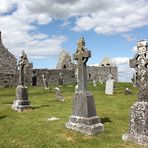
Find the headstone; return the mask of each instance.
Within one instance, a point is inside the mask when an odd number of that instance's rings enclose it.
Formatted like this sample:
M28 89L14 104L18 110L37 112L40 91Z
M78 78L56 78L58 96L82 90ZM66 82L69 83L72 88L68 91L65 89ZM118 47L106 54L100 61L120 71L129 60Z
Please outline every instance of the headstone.
M113 93L114 85L114 79L113 79L111 74L110 73L108 77L110 78L106 81L105 94L110 95L114 94Z
M24 53L25 52L22 52L22 56L20 56L19 63L18 65L20 69L19 70L19 84L16 89L16 100L15 98L14 102L12 106L12 110L13 109L16 111L23 111L29 109L33 108L32 107L30 104L30 101L28 99L28 91L26 86L25 85L25 80L24 76L25 72L24 72L28 63L28 62Z
M53 89L55 90L55 94L56 98L60 101L64 101L64 97L62 96L60 88L56 87Z
M126 96L127 95L132 95L132 92L129 88L125 88L124 92Z
M46 90L49 89L48 82L44 74L42 74L43 81L44 87Z
M75 55L74 53L74 60L76 60L78 64L77 63L78 71L78 80L77 85L78 83L78 88L76 92L74 94L73 101L72 116L69 117L69 121L66 124L66 128L68 128L85 134L92 135L96 134L103 131L104 129L104 128L103 124L100 123L100 119L96 114L95 104L94 100L93 95L91 92L87 91L87 68L86 64L88 60L91 56L91 52L85 48L85 43L84 38L80 38L77 43L77 50Z
M138 101L132 105L134 106L131 107L130 118L129 129L128 133L123 135L122 138L125 141L132 141L136 143L144 145L148 145L148 47L147 42L144 40L137 42L137 50L138 52L133 59L130 59L130 66L131 68L135 68L137 75L137 80L139 92L138 95Z
M132 79L131 78L133 85L133 87L137 87L137 73L134 73Z
M99 80L100 84L103 84L103 79L102 75L99 75Z
M59 85L63 85L63 76L61 72L60 71L59 78Z
M97 86L96 82L97 82L94 78L93 81L93 86L96 87Z

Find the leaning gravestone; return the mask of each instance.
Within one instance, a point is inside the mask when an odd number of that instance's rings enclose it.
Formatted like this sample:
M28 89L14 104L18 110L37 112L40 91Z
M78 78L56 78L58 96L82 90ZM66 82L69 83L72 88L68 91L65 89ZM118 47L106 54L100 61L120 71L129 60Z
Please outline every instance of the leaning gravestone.
M77 85L78 83L78 88L76 92L75 90L73 101L72 117L71 115L67 124L66 122L66 127L73 130L90 135L93 135L103 131L104 129L104 128L103 124L100 123L100 119L99 118L96 114L95 104L94 100L93 95L91 92L87 91L87 78L86 63L91 56L91 52L86 49L85 47L85 43L84 38L80 38L77 43L77 50L75 55L74 53L74 59L77 61L78 65L78 80Z
M53 89L55 90L55 94L56 98L60 101L64 101L64 97L62 96L60 88L56 87Z
M147 42L144 40L137 42L137 48L138 52L135 56L134 59L130 59L130 67L135 69L137 73L137 80L139 92L138 96L138 100L136 103L135 102L131 108L131 113L130 117L129 130L127 134L123 135L122 139L125 141L132 141L136 143L144 145L148 145L148 47Z
M110 95L114 94L113 93L114 85L114 79L112 79L112 74L109 74L108 78L110 78L106 81L105 94Z
M49 89L48 84L48 82L44 74L42 74L43 81L44 87L46 90Z
M26 85L25 87L24 72L25 68L26 70L27 63L28 63L25 55L23 51L22 54L22 56L20 56L19 64L18 65L20 69L19 70L19 84L16 89L16 100L15 98L14 102L12 106L12 110L13 109L17 111L23 111L29 109L33 108L32 107L30 104L30 101L28 99L28 93Z

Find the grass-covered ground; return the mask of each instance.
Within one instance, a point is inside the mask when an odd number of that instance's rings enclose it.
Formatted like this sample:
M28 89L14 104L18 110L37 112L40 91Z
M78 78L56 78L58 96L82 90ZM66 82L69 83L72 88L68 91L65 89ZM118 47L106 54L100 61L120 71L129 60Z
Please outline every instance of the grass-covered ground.
M50 90L46 90L42 87L28 87L29 95L29 99L33 107L32 111L25 112L19 113L12 110L11 106L15 97L15 88L0 88L0 148L139 148L143 147L129 142L123 142L121 138L123 134L128 131L128 127L129 111L131 106L137 99L137 89L132 87L132 84L128 83L117 83L115 88L114 95L108 96L104 94L104 85L99 84L96 88L91 84L89 84L88 88L94 95L96 105L97 115L100 116L101 120L104 124L105 130L103 133L98 134L94 136L88 136L65 128L65 124L71 114L72 99L74 92L74 85L58 86L61 88L63 96L65 97L65 102L60 102L55 99L53 88L56 86L54 85L50 85ZM133 93L132 95L124 95L123 90L124 92L125 87L129 87ZM46 120L50 117L57 117L61 120L54 121L50 121Z

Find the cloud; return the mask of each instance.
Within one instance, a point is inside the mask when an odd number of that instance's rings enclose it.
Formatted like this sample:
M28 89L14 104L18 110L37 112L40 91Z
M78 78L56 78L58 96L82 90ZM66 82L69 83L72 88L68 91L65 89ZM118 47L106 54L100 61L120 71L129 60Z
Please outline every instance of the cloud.
M112 61L114 61L118 68L118 77L120 82L131 82L131 79L133 75L134 69L130 68L129 65L129 59L131 58L127 57L115 57L117 58L113 58Z
M45 33L39 31L40 26L48 24L57 20L62 20L64 23L60 26L70 25L75 27L70 28L75 31L84 31L93 30L99 34L109 34L124 33L134 29L135 28L139 28L148 25L148 4L146 0L135 0L137 1L129 0L124 0L119 2L119 0L114 0L110 1L106 0L94 0L96 1L88 0L52 0L27 0L23 1L17 0L0 0L0 29L2 32L4 42L7 47L17 55L21 49L26 49L31 52L30 55L38 57L41 53L41 56L50 55L46 53L56 54L58 49L62 48L62 44L66 41L66 37L61 35L56 36L57 40L51 45L51 41L55 41L55 37L50 37ZM125 37L129 40L131 39L130 35Z
M148 25L148 3L144 0L131 1L126 0L122 1L114 0L112 1L102 1L104 2L101 9L99 9L99 6L95 11L93 10L87 15L78 17L75 24L76 24L74 28L72 29L75 31L84 31L91 30L91 29L95 31L99 34L113 34L127 32L132 30L135 28L139 28ZM90 4L89 8L93 7L95 8L96 3L92 4Z

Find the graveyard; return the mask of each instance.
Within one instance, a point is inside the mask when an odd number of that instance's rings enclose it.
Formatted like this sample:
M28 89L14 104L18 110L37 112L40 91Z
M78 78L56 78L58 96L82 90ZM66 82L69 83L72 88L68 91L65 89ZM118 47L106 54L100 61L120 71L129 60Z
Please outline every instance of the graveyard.
M95 102L97 115L100 117L101 121L104 125L104 132L102 132L93 136L88 135L65 128L65 124L71 114L72 100L74 93L75 87L74 83L66 85L50 84L48 90L41 86L34 87L30 86L28 88L29 102L30 100L32 106L32 110L28 110L23 112L15 112L11 107L15 98L15 87L7 88L0 88L0 147L9 147L14 148L19 147L23 148L44 147L52 147L56 148L67 147L75 147L112 148L129 148L139 148L143 147L132 142L124 142L122 139L122 135L128 131L128 127L130 108L133 103L137 101L137 95L138 91L137 88L133 87L132 83L125 83L121 82L115 83L116 87L115 87L113 95L106 95L104 91L105 89L105 84L96 83L98 84L95 88L92 82L88 82L88 89L93 93ZM54 87L59 87L61 91L64 98L64 102L56 99L54 91ZM123 90L127 87L132 91L132 95L125 95ZM59 118L59 120L55 120L51 121L48 119L52 117Z

